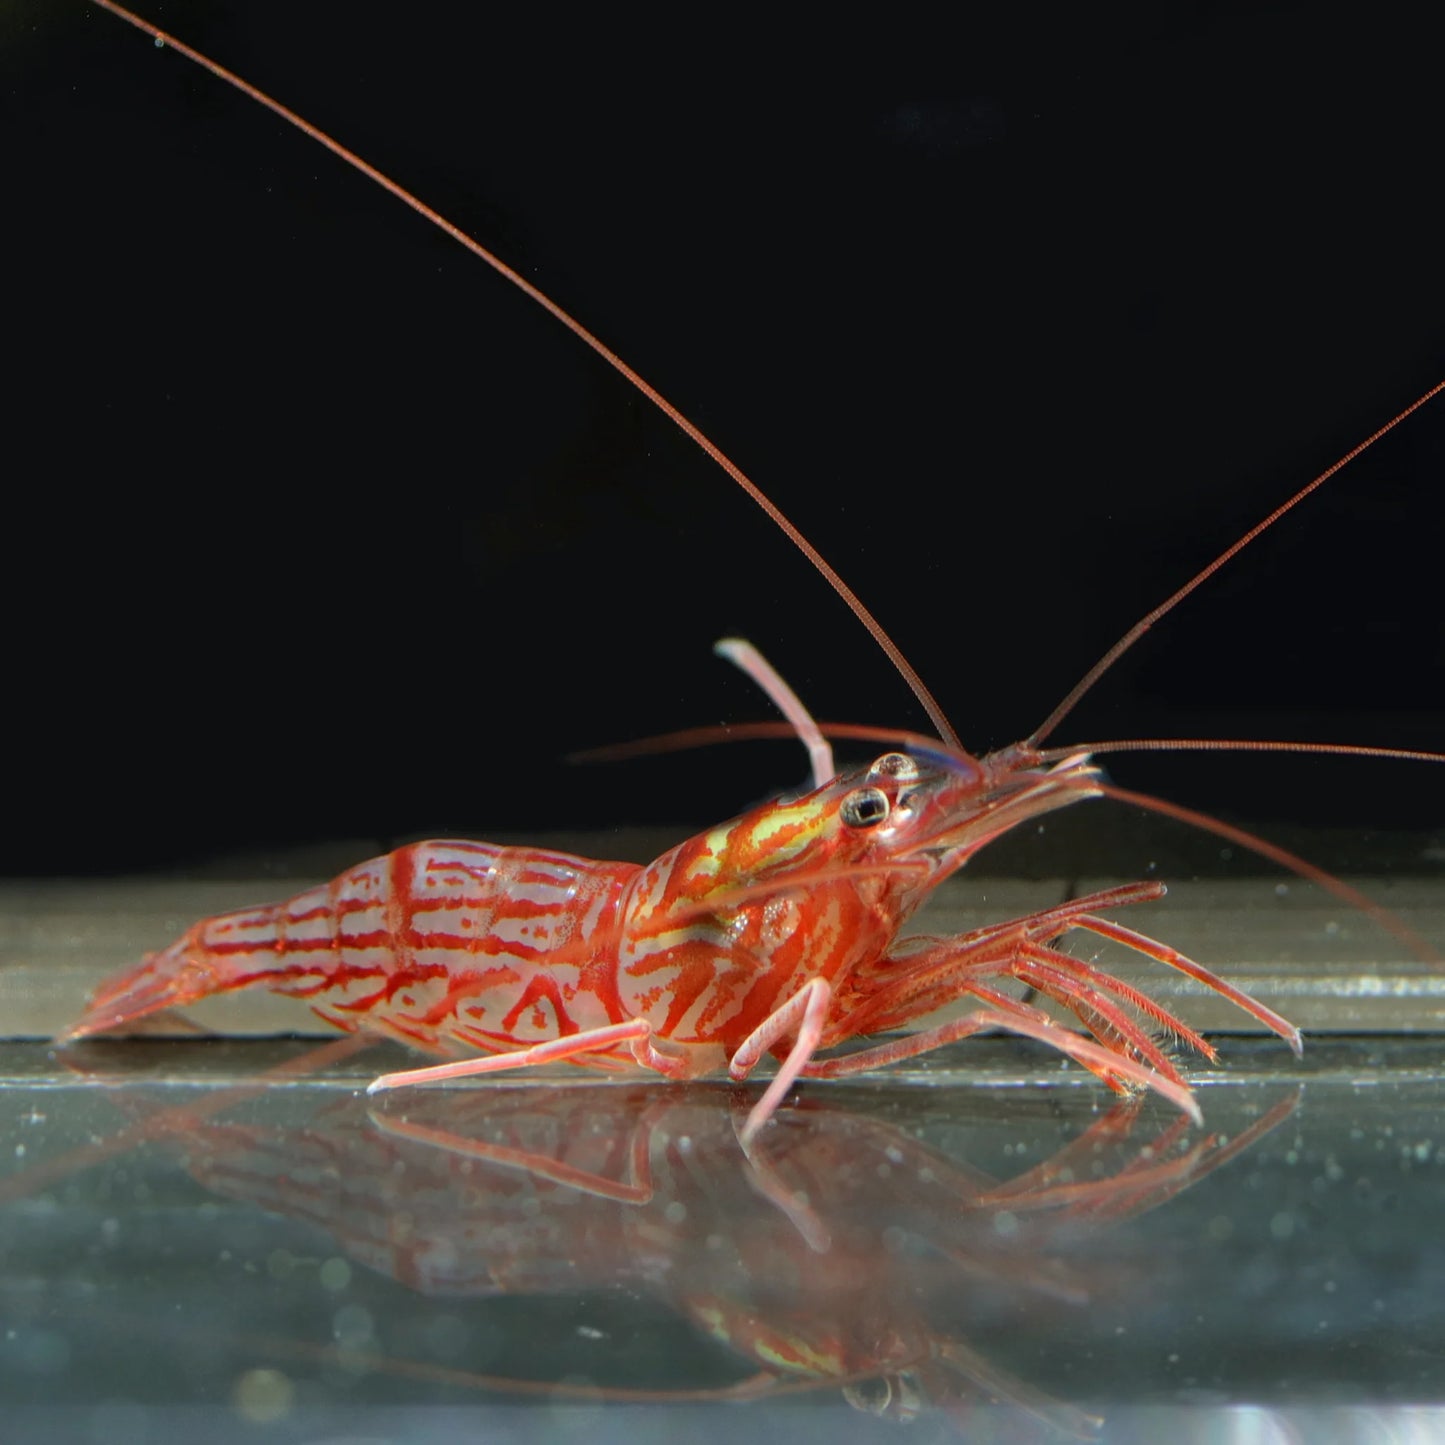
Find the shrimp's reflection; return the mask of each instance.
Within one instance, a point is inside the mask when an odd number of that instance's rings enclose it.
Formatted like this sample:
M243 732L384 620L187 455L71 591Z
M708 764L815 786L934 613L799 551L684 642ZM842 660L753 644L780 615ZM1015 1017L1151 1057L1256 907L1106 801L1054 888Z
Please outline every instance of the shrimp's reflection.
M752 1372L721 1391L674 1381L659 1388L609 1387L602 1372L575 1393L591 1398L688 1400L838 1388L853 1406L899 1420L938 1410L964 1423L977 1405L1008 1405L1055 1431L1086 1437L1099 1423L1089 1411L1034 1386L974 1342L1058 1329L1058 1318L1157 1284L1158 1259L1133 1246L1108 1251L1105 1233L1168 1201L1255 1144L1294 1111L1292 1094L1230 1136L1197 1133L1144 1100L1125 1101L1080 1127L1043 1105L968 1118L956 1098L908 1113L909 1095L859 1097L867 1111L845 1108L839 1091L811 1096L784 1112L745 1153L737 1141L747 1102L722 1086L575 1085L529 1085L415 1093L385 1109L351 1097L331 1101L306 1118L272 1122L255 1106L233 1121L209 1117L185 1131L186 1169L210 1192L325 1229L350 1259L429 1297L525 1300L610 1292L659 1302ZM426 1365L393 1354L373 1367L424 1376ZM545 1360L537 1360L537 1378L510 1382L524 1394L548 1380Z

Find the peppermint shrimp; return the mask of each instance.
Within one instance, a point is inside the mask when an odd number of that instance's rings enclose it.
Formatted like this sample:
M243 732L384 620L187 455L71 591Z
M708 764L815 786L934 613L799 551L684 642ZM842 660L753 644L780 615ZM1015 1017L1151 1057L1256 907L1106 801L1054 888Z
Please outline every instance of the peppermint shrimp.
M74 1034L110 1027L151 1009L254 979L260 954L284 963L283 988L311 989L331 1016L396 1032L428 1047L464 1044L510 1050L481 1062L487 1069L558 1056L630 1057L670 1075L687 1076L726 1061L742 1077L767 1053L782 1053L785 1066L748 1123L756 1133L795 1076L882 1063L981 1028L999 1026L1044 1039L1116 1085L1150 1086L1193 1111L1183 1080L1150 1036L1157 1025L1208 1051L1186 1025L1055 946L1072 929L1102 933L1226 991L1227 985L1168 948L1100 918L1095 909L1159 896L1158 885L1140 885L947 940L902 941L899 931L932 888L993 837L1044 811L1107 791L1086 751L1044 752L1041 727L1027 743L975 760L956 747L940 709L919 696L950 746L886 752L868 767L828 779L803 799L769 805L674 849L638 872L537 851L512 855L478 844L423 844L349 871L322 898L309 894L276 909L201 925L160 956L166 968L104 991ZM547 910L564 894L587 903L544 937L547 973L508 981L514 992L483 1019L463 1017L485 991L476 977L439 984L394 948L429 877L452 894L446 928L466 918L505 953L516 940L490 930L495 918L520 932L524 907ZM890 1029L921 1017L946 998L970 995L984 1006L957 1024L839 1061L814 1060L813 1054L861 1031ZM1099 1042L1081 1040L998 990L1007 978L1020 979L1074 1011ZM343 969L319 978L302 956L327 950L337 958L350 948L392 950L397 962L343 958ZM1235 1001L1292 1043L1296 1038L1286 1021L1242 995ZM797 852L756 850L781 827L796 831ZM820 941L845 918L856 920L843 944L824 951ZM929 538L907 529L896 537L910 561ZM762 975L753 988L725 982L728 968ZM587 1003L564 1014L555 999L570 989ZM500 898L486 890L516 874L519 889ZM227 975L214 961L228 951L246 967ZM689 953L658 963L659 940ZM807 958L784 968L789 944ZM588 969L615 977L582 982ZM352 932L348 911L369 925ZM541 904L529 889L554 890Z

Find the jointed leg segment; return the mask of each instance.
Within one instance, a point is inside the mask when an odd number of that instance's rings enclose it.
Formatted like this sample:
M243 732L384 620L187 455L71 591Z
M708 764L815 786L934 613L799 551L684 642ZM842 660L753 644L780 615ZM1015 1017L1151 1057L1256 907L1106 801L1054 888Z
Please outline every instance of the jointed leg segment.
M651 1025L642 1017L550 1040L521 1050L501 1052L429 1067L381 1075L368 1086L369 1095L398 1087L438 1082L570 1059L589 1054L608 1054L626 1046L638 1063L671 1077L687 1077L686 1063L682 1056L665 1051L653 1040Z

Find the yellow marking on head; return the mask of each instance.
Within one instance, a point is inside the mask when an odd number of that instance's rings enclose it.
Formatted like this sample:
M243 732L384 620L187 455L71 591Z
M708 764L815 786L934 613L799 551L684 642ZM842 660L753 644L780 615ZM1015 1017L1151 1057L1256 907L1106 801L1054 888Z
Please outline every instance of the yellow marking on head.
M777 805L756 822L750 833L749 841L754 848L768 847L778 835L787 832L795 832L797 837L788 841L793 853L821 834L826 813L813 803L791 805Z
M731 835L731 825L710 830L706 836L703 850L689 862L686 875L687 880L702 878L712 879L717 877L721 868L721 859L725 855Z
M777 804L747 830L736 822L713 830L706 835L703 850L689 862L685 877L688 883L696 881L724 882L730 887L741 881L760 860L768 865L785 864L807 849L821 830L818 825L821 820L815 808Z
M752 1351L756 1358L783 1370L825 1377L833 1377L845 1373L845 1364L838 1353L826 1353L810 1348L804 1340L785 1336L775 1336L777 1344L758 1339L753 1342Z

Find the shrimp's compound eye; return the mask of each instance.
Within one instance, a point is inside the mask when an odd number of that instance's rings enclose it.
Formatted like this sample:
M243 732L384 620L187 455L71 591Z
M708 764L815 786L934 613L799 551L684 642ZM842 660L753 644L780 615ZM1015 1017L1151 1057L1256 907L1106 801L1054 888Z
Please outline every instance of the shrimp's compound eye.
M844 823L849 827L861 829L874 827L888 817L890 809L888 797L880 788L864 787L847 794L840 806L840 814Z
M869 770L871 776L886 776L902 781L913 781L919 776L919 770L914 760L906 754L896 752L883 755L874 762Z
M927 1401L912 1372L892 1377L882 1377L869 1381L859 1381L844 1387L844 1397L854 1408L897 1423L910 1423L918 1417Z
M882 1417L888 1409L893 1395L891 1383L885 1376L870 1380L860 1380L844 1387L845 1398L853 1408Z

